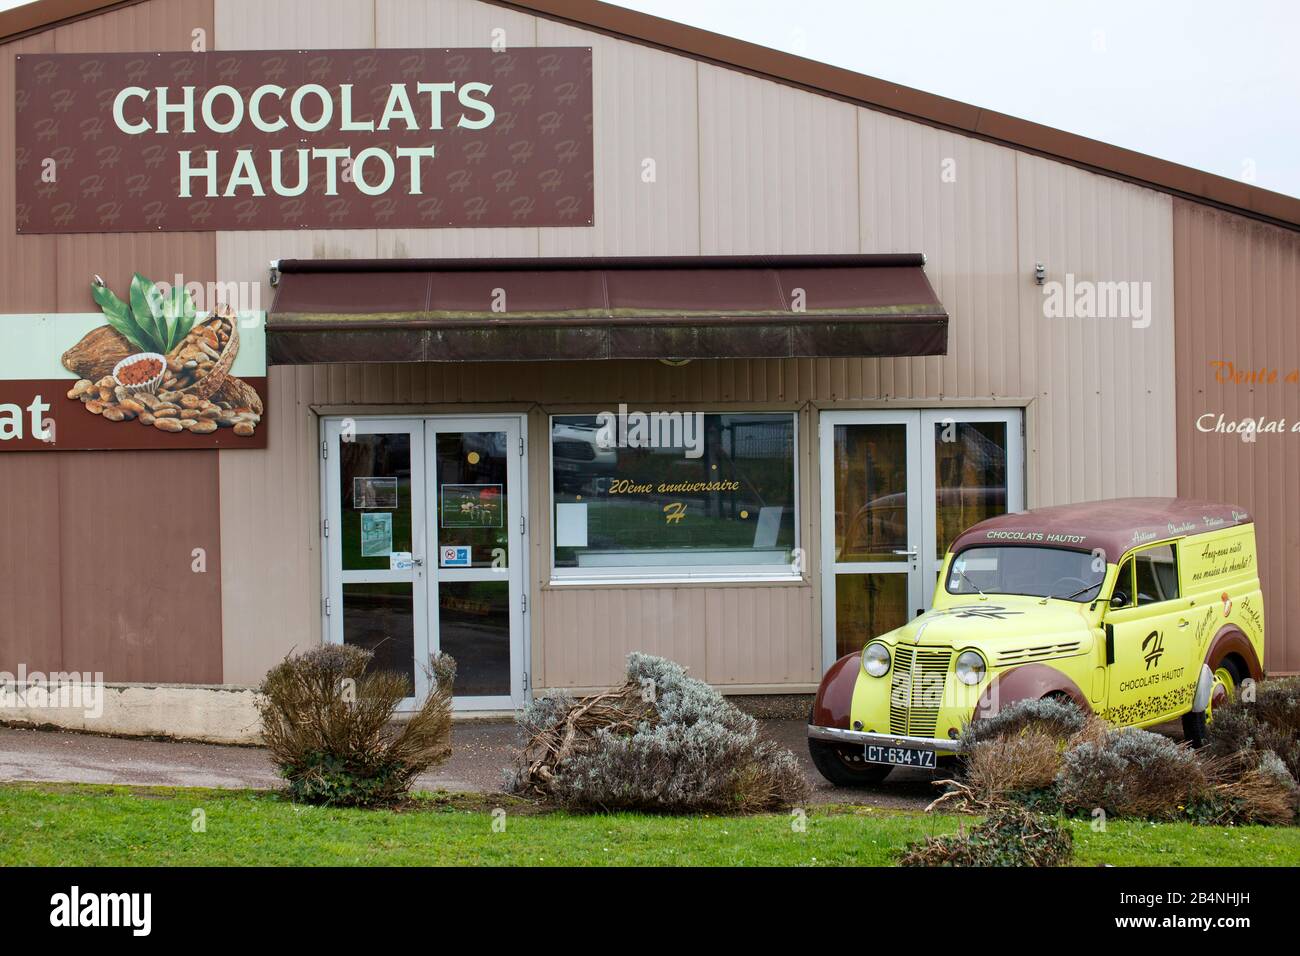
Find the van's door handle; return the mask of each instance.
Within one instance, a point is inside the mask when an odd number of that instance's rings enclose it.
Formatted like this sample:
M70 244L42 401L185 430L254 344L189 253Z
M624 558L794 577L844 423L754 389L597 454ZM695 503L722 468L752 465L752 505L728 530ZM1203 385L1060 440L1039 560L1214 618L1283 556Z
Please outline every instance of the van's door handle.
M1178 629L1183 629L1189 626L1189 622L1185 619L1181 619L1177 624Z

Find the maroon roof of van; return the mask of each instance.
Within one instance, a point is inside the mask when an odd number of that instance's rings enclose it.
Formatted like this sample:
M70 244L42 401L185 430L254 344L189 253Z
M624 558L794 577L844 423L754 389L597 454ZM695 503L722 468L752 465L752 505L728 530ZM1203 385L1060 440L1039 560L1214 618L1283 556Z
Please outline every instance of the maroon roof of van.
M1199 499L1150 497L1114 499L1048 507L1003 515L980 522L958 536L951 548L955 551L978 545L1016 545L1057 547L1091 552L1099 548L1110 561L1142 543L1202 533L1235 525L1251 523L1253 519L1244 508Z

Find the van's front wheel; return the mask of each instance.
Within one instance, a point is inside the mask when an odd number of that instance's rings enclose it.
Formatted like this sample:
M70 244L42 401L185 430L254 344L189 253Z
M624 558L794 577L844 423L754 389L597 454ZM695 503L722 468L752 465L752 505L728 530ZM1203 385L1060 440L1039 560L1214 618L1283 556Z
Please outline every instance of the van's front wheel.
M1223 659L1213 671L1213 683L1208 706L1205 712L1189 712L1182 717L1184 739L1196 748L1202 747L1208 739L1208 727L1213 718L1213 709L1235 699L1238 687L1243 679L1239 666L1232 659Z
M808 738L809 751L814 764L823 777L837 786L850 787L868 786L882 782L892 770L892 766L869 763L863 759L862 748L812 738Z

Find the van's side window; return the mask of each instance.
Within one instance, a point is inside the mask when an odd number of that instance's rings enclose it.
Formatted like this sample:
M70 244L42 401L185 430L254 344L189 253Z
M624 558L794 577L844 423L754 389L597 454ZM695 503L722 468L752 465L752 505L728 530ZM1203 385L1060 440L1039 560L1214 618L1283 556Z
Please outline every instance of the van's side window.
M1137 600L1139 606L1171 600L1179 596L1175 553L1172 545L1161 545L1140 552L1135 557L1135 573Z
M1133 571L1134 561L1130 557L1120 567L1112 595L1111 606L1114 609L1133 607Z

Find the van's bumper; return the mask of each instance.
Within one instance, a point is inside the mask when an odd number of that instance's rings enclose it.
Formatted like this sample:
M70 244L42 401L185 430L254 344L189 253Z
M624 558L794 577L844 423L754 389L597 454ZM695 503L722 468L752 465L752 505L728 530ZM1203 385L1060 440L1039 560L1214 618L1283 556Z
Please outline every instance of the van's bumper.
M808 728L808 736L812 738L861 746L874 745L892 747L912 747L932 750L942 753L956 753L960 751L960 741L948 739L891 735L837 728L826 727L810 724Z

